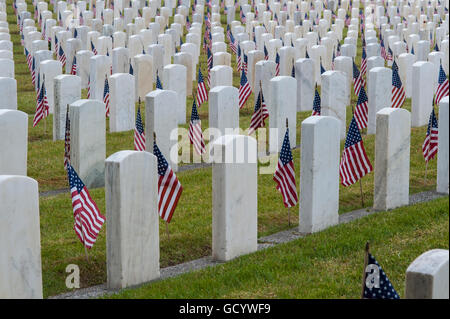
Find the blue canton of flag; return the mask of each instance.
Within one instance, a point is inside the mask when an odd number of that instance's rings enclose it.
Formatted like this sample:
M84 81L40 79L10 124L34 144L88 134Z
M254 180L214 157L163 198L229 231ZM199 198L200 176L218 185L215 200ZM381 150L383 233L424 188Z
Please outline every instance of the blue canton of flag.
M158 173L159 177L158 184L158 212L161 218L168 223L170 223L172 216L182 192L183 189L179 181L155 142L154 141L153 154L157 157L158 165Z
M156 89L161 89L161 90L163 89L158 73L157 74Z
M296 186L294 165L293 160L289 138L289 128L286 128L286 132L281 150L277 168L274 175L273 179L277 184L277 189L282 193L283 200L285 207L291 207L295 206L298 201Z
M317 86L315 90L315 95L313 103L313 107L312 116L316 115L317 116L321 115L321 99L317 89Z
M140 106L138 106L137 114L136 118L135 127L134 142L135 150L140 151L145 151L145 142L146 140L143 126L141 117Z

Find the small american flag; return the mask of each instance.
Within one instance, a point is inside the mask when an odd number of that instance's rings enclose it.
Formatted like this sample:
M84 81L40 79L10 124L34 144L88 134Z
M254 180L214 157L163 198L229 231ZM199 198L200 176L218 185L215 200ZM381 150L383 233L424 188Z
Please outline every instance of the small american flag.
M277 51L276 56L275 62L276 64L276 70L275 75L278 76L279 76L280 72L280 57Z
M314 116L320 116L321 114L321 99L316 86L315 90L315 94L313 104L313 110L311 115Z
M64 66L65 68L66 62L66 57L63 49L62 46L59 46L59 60L61 63L63 68Z
M269 59L269 56L268 51L265 44L264 45L264 59L267 60Z
M248 57L244 52L243 57L243 62L242 67L246 74L248 73Z
M362 138L355 118L353 117L350 124L339 169L340 177L342 186L348 186L354 184L361 178L372 171L372 166L368 157L367 157Z
M145 151L145 143L146 141L144 129L142 122L140 108L140 106L138 106L137 114L136 119L135 125L134 142L134 149L137 151Z
M393 53L390 47L389 46L387 52L386 57L386 61L392 61L393 59Z
M36 84L35 80L36 81L35 59L33 56L32 61L31 70L32 84L34 85Z
M265 126L265 120L269 115L266 104L265 103L262 91L262 89L260 89L257 100L256 101L254 109L254 112L251 118L251 121L248 134L250 135L254 132L259 128L261 128Z
M210 87L210 71L213 67L213 56L209 47L207 49L207 79L208 87Z
M359 95L361 88L365 86L365 81L362 76L362 75L359 71L354 61L353 62L353 77L354 91L356 96L360 96Z
M25 47L25 52L28 68L31 73L32 62L34 58L34 57L31 56L31 55Z
M239 107L242 108L245 104L249 97L252 92L252 90L246 76L245 70L242 70L241 79L240 78L239 97Z
M33 127L34 127L38 124L40 120L48 116L49 112L49 108L45 86L45 82L43 79L42 84L42 86L38 89L36 110L33 122Z
M74 54L72 65L71 71L71 75L77 75L77 70L76 72L77 66L76 56Z
M196 105L195 99L194 97L191 116L189 128L189 135L190 143L193 144L195 151L200 155L206 152L206 151L201 125L201 121L199 117Z
M229 39L230 47L231 51L235 54L237 53L237 49L234 36L233 35L230 30L230 41Z
M95 47L91 39L91 50L94 54L95 55L99 54L98 53L98 52Z
M364 284L364 289L363 298L368 299L400 299L396 291L389 280L386 274L381 267L374 257L369 252L368 257L368 265L374 265L378 268L379 280L379 285L368 288L367 282L368 278L367 278L369 273L365 271ZM376 283L372 281L372 285Z
M203 76L202 75L200 67L199 68L198 78L197 97L198 105L201 106L201 104L208 100L208 94L206 88L206 87Z
M368 99L364 87L362 87L359 94L356 107L354 112L354 116L360 130L367 127L368 121Z
M153 153L157 158L158 162L158 173L159 177L158 184L158 212L161 218L168 223L170 223L172 216L182 192L183 189L179 181L165 158L157 146L156 142L154 142Z
M437 153L438 149L438 123L436 118L435 115L434 109L433 109L430 115L428 126L427 130L426 137L422 146L422 150L424 158L426 162L434 158Z
M237 71L240 72L242 68L241 61L241 49L239 44L238 43L237 58Z
M325 68L323 66L321 58L320 61L320 73L322 74L326 72Z
M161 90L163 89L162 84L159 77L158 72L157 73L157 78L156 85L156 89L161 89Z
M381 48L381 57L386 60L388 60L387 55L386 49L384 43L383 39L381 38L380 46Z
M398 67L395 61L394 62L392 66L392 96L391 107L394 108L398 108L402 106L406 98L405 92L400 78L398 72Z
M438 105L442 98L443 98L449 95L449 80L448 80L444 70L441 62L440 68L438 82L438 86L436 90L435 103L437 105Z
M242 24L245 24L246 22L246 18L244 13L243 12L242 7L240 7L240 19Z
M110 99L110 94L109 85L107 77L105 77L104 85L103 98L103 102L105 105L106 111L105 109L106 117L109 117L110 113L109 105Z
M366 74L367 70L367 57L365 47L363 47L362 55L361 66L361 74L364 75Z
M298 201L298 199L296 187L295 172L292 153L291 150L289 138L289 128L286 128L286 131L278 163L278 165L273 178L277 185L276 187L278 191L280 191L282 195L285 207L291 207L295 206Z
M295 78L295 65L293 64L291 73L291 77Z
M59 42L57 36L55 36L55 41L54 39L55 43L55 53L58 58L59 50Z
M74 229L81 242L89 249L92 247L96 240L101 228L105 221L105 217L100 212L96 204L91 197L87 188L81 180L76 172L70 164L68 164L67 169L69 184L71 193L73 213L74 215Z
M130 75L134 75L134 72L131 61L130 60L129 69L129 73Z
M69 111L69 107L67 107L66 117L65 130L65 143L64 162L64 167L67 169L68 164L70 164L70 126Z

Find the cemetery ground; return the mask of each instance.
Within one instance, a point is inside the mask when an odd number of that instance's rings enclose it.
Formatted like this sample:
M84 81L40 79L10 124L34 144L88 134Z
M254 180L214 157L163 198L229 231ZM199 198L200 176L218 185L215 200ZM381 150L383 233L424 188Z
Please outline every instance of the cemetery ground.
M401 296L404 288L404 273L409 263L426 250L434 248L448 248L448 197L429 202L374 215L345 225L341 225L290 243L236 259L228 264L151 284L138 289L124 291L119 297L177 297L181 298L222 297L236 298L257 297L323 298L338 297L359 298L363 256L363 242L371 240L373 249ZM80 265L82 288L106 282L106 235L103 227L96 243L89 253L89 261L85 261L84 250L73 230L73 217L66 173L63 166L64 141L52 141L52 115L36 127L32 127L36 94L32 85L10 0L7 0L8 20L14 48L15 71L18 89L18 107L29 115L28 175L38 181L40 192L62 190L66 192L40 198L40 217L44 298L67 291L65 284L65 269L68 264ZM164 223L160 222L160 268L211 255L212 190L211 167L205 167L176 173L184 189L170 226L170 241L164 232ZM288 229L288 215L271 174L258 175L258 237ZM427 130L425 126L411 129L410 194L436 188L436 159L429 163L425 182L425 164L421 148ZM106 132L106 157L120 150L133 149L133 131L114 133ZM340 213L362 208L359 184L340 188ZM365 207L371 207L373 198L373 172L362 179ZM249 126L254 104L253 94L240 113L240 127L245 131ZM101 212L106 213L104 188L89 190ZM374 164L375 135L362 136L368 156ZM198 108L203 130L208 127L208 102ZM297 183L299 179L300 150L296 148L293 152ZM291 227L298 225L298 205L291 210ZM357 99L352 91L351 105L347 109L347 126ZM238 86L239 78L233 57L233 85ZM311 115L309 111L297 113L297 124ZM191 116L192 97L187 97L187 121ZM204 53L200 57L202 73L206 75L206 59ZM356 64L360 64L361 46L359 38ZM300 143L300 124L298 124L296 146ZM408 98L403 107L410 110L411 102ZM141 113L145 118L145 103L141 104ZM29 2L29 12L34 10ZM189 124L179 126L188 129Z

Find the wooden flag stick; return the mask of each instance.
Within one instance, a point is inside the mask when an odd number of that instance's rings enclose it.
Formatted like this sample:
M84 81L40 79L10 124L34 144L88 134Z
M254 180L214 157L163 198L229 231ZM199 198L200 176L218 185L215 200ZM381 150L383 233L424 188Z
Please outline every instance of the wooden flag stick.
M366 242L365 250L364 263L362 280L362 284L361 299L364 299L365 281L366 279L366 268L368 264L369 245L369 242Z
M167 221L165 224L166 226L166 232L168 240L170 240L169 230Z
M362 183L361 179L359 180L360 184L360 193L362 206L364 209L365 204L364 203L364 197L362 187Z
M425 173L424 180L424 184L426 184L427 180L427 175L428 161L426 162Z

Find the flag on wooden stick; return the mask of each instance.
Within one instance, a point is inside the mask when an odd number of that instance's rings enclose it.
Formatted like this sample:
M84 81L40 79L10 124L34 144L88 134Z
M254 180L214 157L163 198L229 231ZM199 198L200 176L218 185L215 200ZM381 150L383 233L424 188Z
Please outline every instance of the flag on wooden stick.
M426 137L422 146L422 150L425 161L428 162L436 156L438 149L438 123L435 114L434 109L433 109L430 115L429 121L426 134Z
M266 104L265 105L262 89L261 87L255 104L254 111L254 112L251 118L251 121L248 134L250 135L259 128L261 128L265 126L265 120L269 115Z
M398 72L398 67L395 61L394 62L392 66L392 88L391 107L394 108L398 108L402 106L406 98L406 95L400 78Z
M441 62L440 67L438 82L438 85L436 90L435 103L437 105L438 105L442 98L443 98L449 95L449 80L448 80L444 70Z
M364 148L363 141L355 118L353 117L350 124L339 168L339 172L341 180L341 184L344 186L348 186L355 183L364 176L373 170L372 166Z
M142 122L141 116L140 105L138 107L135 125L134 140L134 149L137 151L145 151L146 148L145 145L146 140L145 135L144 128Z
M287 207L291 207L295 206L298 201L298 199L296 187L295 172L292 153L289 138L289 128L287 127L280 154L279 158L278 165L273 178L277 185L277 190L281 192L283 198L284 206Z
M195 151L200 155L206 152L206 150L203 135L202 133L201 122L200 118L198 114L196 103L194 97L192 108L191 117L189 125L189 136L190 142L194 147Z
M161 218L168 223L170 223L172 217L183 189L179 181L165 158L159 149L156 143L156 137L155 140L153 150L153 154L157 157L158 163L158 173L159 177L158 184L158 212Z

